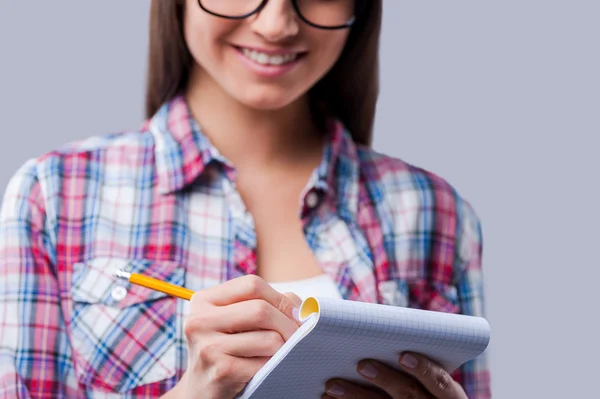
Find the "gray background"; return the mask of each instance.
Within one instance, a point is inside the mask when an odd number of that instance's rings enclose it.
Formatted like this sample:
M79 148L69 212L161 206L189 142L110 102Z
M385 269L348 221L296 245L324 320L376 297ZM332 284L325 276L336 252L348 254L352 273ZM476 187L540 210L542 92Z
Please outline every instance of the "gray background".
M600 3L596 0L413 1L385 0L382 52L382 90L376 126L375 148L431 170L449 180L474 206L483 222L488 317L493 329L490 353L494 398L557 398L596 397L598 388L599 329L586 317L599 315L595 305L600 263L597 257L600 194L598 188L598 135L600 131L600 23ZM139 127L142 119L147 36L148 1L97 1L63 0L53 2L0 0L0 184L2 193L10 176L25 160L74 139Z

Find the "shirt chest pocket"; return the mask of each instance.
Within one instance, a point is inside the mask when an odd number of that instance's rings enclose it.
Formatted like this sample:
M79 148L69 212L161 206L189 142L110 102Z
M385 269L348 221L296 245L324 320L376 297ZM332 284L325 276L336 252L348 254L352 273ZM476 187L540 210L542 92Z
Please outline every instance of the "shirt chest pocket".
M123 393L139 386L156 382L175 376L177 365L176 333L178 320L177 299L156 291L131 284L114 276L114 270L121 269L135 273L141 273L173 284L184 285L185 270L174 262L109 258L97 258L73 265L73 273L71 293L72 309L70 316L70 332L76 370L80 382L90 390L96 390Z

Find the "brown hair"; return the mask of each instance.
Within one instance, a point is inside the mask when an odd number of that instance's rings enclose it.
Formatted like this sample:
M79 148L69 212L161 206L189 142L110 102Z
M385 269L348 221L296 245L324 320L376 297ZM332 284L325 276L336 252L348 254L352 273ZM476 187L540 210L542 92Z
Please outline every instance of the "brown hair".
M356 0L365 4L361 11L357 16L357 20L351 29L346 46L335 66L311 89L310 94L313 104L323 104L327 112L340 119L349 130L355 142L365 145L371 145L377 99L379 92L379 39L381 27L382 0ZM170 0L152 0L150 8L150 29L145 108L147 118L151 117L163 103L167 102L184 89L187 84L193 61L184 39L183 30L183 7L180 1Z

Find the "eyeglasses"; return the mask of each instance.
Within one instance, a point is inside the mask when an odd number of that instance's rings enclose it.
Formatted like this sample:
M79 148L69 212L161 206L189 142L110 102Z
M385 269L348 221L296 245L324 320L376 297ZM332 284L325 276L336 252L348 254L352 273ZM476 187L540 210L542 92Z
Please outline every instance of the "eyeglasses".
M313 27L324 29L341 29L350 27L355 22L357 11L357 3L362 3L362 0L291 0L294 8L299 18L304 22ZM219 17L233 19L244 19L260 11L265 7L269 0L198 0L199 5L205 12Z

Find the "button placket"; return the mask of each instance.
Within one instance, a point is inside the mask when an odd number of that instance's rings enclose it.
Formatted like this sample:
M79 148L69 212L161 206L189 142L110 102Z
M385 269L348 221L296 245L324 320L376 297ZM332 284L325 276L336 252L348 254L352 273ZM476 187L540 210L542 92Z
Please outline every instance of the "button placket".
M319 197L317 193L314 191L312 191L307 194L305 201L306 205L309 209L313 209L317 206L319 201Z

